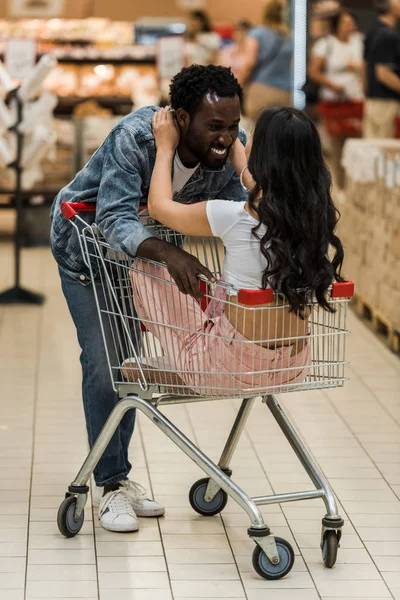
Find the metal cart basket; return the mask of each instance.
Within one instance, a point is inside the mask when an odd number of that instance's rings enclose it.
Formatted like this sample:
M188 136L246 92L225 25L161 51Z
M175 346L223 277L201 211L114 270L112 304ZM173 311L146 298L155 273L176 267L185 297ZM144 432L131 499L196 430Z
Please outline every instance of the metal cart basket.
M274 394L344 386L345 350L347 305L355 287L352 282L332 284L328 301L333 311L329 313L311 299L300 319L290 311L286 299L270 290L238 290L220 280L223 246L216 238L187 238L146 219L145 225L153 228L157 235L184 248L193 254L215 274L218 283L201 282L204 294L200 301L180 293L164 265L143 259L134 259L114 249L103 239L95 225L90 226L76 213L95 209L93 204L63 203L60 209L77 231L84 260L93 279L101 282L102 297L93 285L99 320L107 355L110 378L119 400L66 495L58 514L58 525L63 536L72 537L82 528L90 476L125 413L132 408L139 409L208 475L192 485L189 496L190 504L197 513L206 516L218 515L224 508L229 497L239 504L251 519L247 535L254 540L253 565L259 575L267 579L279 579L290 571L294 562L294 551L287 541L273 536L257 506L318 498L325 502L326 514L322 521L321 544L323 563L328 567L335 565L343 524L331 488ZM316 489L268 496L250 497L232 480L231 461L252 406L258 397L266 404L313 482ZM237 397L243 400L218 464L214 463L159 411L163 405Z

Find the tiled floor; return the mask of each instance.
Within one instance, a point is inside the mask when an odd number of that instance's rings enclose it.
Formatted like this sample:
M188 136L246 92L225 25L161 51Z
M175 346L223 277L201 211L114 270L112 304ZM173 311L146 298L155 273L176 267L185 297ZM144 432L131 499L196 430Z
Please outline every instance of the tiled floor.
M75 333L59 289L56 268L47 249L27 250L24 256L23 282L47 295L44 307L0 307L1 400L0 413L0 600L44 599L157 600L181 600L189 598L267 600L400 599L400 359L390 354L354 316L349 319L352 332L348 346L351 379L344 389L283 396L282 402L332 483L346 521L338 564L332 571L322 568L319 548L320 522L325 510L320 500L269 507L262 510L275 534L290 540L296 551L296 566L286 579L271 583L257 577L251 566L252 543L247 536L248 517L230 500L222 518L200 519L188 506L188 488L202 473L150 423L141 418L132 447L133 477L149 487L158 499L167 505L166 517L159 520L142 520L138 534L113 534L100 529L97 517L88 507L83 531L75 538L66 540L57 533L56 510L86 453L86 438L80 398L80 371ZM311 488L309 481L264 405L256 404L233 463L234 477L252 495ZM220 403L176 406L165 410L166 414L213 457L217 459L239 403L225 400ZM11 246L0 245L0 289L12 282Z

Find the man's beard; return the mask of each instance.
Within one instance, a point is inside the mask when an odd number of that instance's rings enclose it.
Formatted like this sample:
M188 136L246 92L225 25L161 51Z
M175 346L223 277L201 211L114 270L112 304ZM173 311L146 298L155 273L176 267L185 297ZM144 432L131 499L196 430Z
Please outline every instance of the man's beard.
M220 160L216 157L213 159L211 152L210 146L205 146L202 142L200 136L194 132L192 127L190 126L185 139L186 146L192 153L199 162L210 170L220 170L225 164L229 155L229 148L224 160Z

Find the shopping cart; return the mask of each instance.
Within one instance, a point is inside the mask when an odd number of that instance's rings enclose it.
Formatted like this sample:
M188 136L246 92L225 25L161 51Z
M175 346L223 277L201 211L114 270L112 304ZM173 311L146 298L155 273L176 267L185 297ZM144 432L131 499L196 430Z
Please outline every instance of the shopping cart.
M253 565L260 577L278 580L290 571L294 563L294 551L287 541L273 536L257 506L270 504L322 498L326 507L326 514L322 521L321 546L324 565L331 568L335 564L343 523L331 488L274 394L344 386L346 322L347 305L355 287L351 282L333 284L328 301L334 312L328 312L311 300L300 319L291 313L285 299L269 290L237 290L222 282L212 285L202 280L204 294L199 305L192 297L179 294L164 265L141 259L135 260L115 250L103 239L95 225L88 225L76 212L93 210L93 204L63 203L60 209L76 230L84 260L94 281L95 276L101 283L101 296L93 286L112 384L119 400L74 481L70 486L58 513L58 526L63 536L72 537L78 533L83 525L89 478L125 413L133 407L141 411L208 475L193 484L189 496L190 504L197 513L206 516L220 514L230 497L241 506L250 518L249 536L256 544L253 555ZM252 406L258 396L266 404L317 489L250 498L232 479L231 461ZM214 463L158 410L163 405L214 400L238 397L243 400L218 464ZM197 256L218 278L221 274L221 255L223 248L216 238L191 238L182 236L147 219L146 226L152 227L157 235L186 249ZM156 311L156 293L170 306L169 312L177 318L162 319ZM235 328L237 335L229 335L222 329L217 331L216 322ZM268 352L281 358L266 365L264 359ZM176 339L190 343L179 350ZM201 350L193 353L193 340ZM226 352L230 355L227 369Z

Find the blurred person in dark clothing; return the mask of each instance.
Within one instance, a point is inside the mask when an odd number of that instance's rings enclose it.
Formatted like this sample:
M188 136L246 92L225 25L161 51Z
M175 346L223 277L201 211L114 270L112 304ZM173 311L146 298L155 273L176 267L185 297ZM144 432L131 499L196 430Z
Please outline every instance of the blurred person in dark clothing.
M400 108L400 38L397 33L396 29L400 16L400 0L381 0L376 3L379 14L377 22L366 38L364 55L365 65L366 100L364 122L364 138L393 138L395 134L395 120Z

